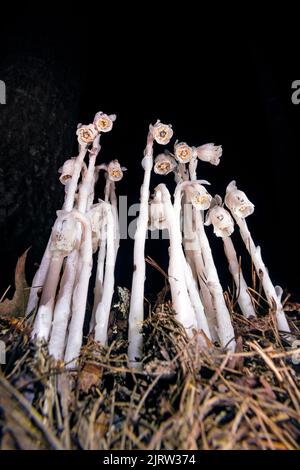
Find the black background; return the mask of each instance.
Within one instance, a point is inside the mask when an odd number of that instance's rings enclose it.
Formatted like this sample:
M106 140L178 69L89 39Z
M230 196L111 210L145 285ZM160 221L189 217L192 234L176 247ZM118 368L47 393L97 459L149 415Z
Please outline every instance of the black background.
M159 4L149 4L144 11L128 6L127 19L115 4L116 11L108 16L93 9L90 4L72 7L72 12L62 15L60 10L44 15L8 15L3 22L0 35L1 63L13 62L20 55L38 57L67 70L74 78L79 88L77 115L72 117L75 122L90 123L98 110L118 114L113 131L102 139L101 160L119 159L128 169L123 181L117 185L119 194L127 194L130 204L138 201L143 174L140 163L149 123L159 119L173 125L176 138L193 146L211 142L223 145L223 154L220 165L216 167L201 162L198 167L198 176L211 181L211 192L223 195L227 184L234 178L257 208L248 220L255 242L261 245L263 257L273 280L281 285L296 298L300 296L299 248L298 244L299 194L298 164L300 145L299 127L300 119L300 106L291 104L292 82L300 77L296 30L291 23L285 31L282 25L275 26L270 19L260 29L254 21L244 26L239 19L229 24L225 19L202 15L199 11L186 17L182 12L175 21L162 11ZM34 250L36 225L17 239L14 249L8 248L9 254L1 260L1 290L13 281L13 268L17 258L30 244L34 246L29 257L28 278L32 276L34 263L39 261L42 254L41 248ZM132 261L132 241L123 241L120 248L117 272L117 284L130 286ZM146 252L167 269L166 243L155 241L147 245ZM226 272L221 241L211 238L223 282L227 283ZM149 267L147 291L154 291L163 280ZM75 123L69 119L74 132L72 154L76 155ZM54 211L48 215L50 224L56 216ZM235 240L243 256L243 248L235 235ZM6 138L6 130L1 128L1 140ZM58 182L57 189L63 199L63 190ZM154 177L152 187L163 179ZM47 227L44 241L45 245L49 234ZM62 161L71 155L60 155ZM101 181L97 191L101 197ZM171 177L167 182L172 186Z

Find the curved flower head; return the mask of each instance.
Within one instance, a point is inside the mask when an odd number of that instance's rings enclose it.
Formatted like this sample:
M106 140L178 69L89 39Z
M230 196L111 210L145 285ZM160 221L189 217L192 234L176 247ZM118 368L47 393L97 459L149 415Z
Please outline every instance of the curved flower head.
M205 210L209 209L211 203L212 197L207 191L205 187L198 183L195 187L196 190L193 190L191 197L191 202L193 206L194 206L196 210Z
M102 112L98 112L95 116L94 121L94 125L98 131L99 132L108 132L112 129L113 125L113 123L116 119L116 115L108 115Z
M77 242L77 233L76 226L77 222L74 217L70 217L70 213L63 211L57 211L57 219L54 225L51 237L50 250L53 251L61 251L64 255L68 255L75 247Z
M233 233L234 229L234 222L229 212L219 204L223 204L221 199L216 197L213 201L211 208L208 213L206 220L205 225L213 225L214 232L216 236L224 238L229 237Z
M87 145L93 142L96 137L99 134L93 124L88 124L90 125L82 125L78 128L76 133L78 137L78 140L79 144L83 145Z
M198 147L195 149L197 154L197 157L201 160L207 162L209 162L214 165L218 165L220 162L220 158L222 155L222 146L216 146L212 143L210 143Z
M156 191L154 197L150 200L149 205L149 230L163 230L168 228L167 221L165 214L164 205L162 201L161 191Z
M227 187L226 191L225 202L226 205L234 215L241 218L245 218L250 215L254 212L254 206L249 200L244 192L237 189L236 182L232 181Z
M66 160L63 165L58 171L61 175L59 179L62 184L65 185L72 177L74 171L75 159L76 158L73 158Z
M125 168L120 166L120 164L117 159L112 161L108 164L107 169L108 178L112 181L120 181L123 177L123 171L127 169Z
M176 141L174 148L174 152L176 160L181 163L187 163L191 161L193 157L193 152L194 154L193 148L189 146L184 142L178 143Z
M174 159L167 153L163 153L158 155L155 159L154 166L154 172L157 174L162 175L166 175L173 171L176 167L176 163Z
M173 135L172 125L167 125L162 123L158 120L154 126L150 126L150 130L152 133L154 140L158 143L162 145L165 145L169 143Z

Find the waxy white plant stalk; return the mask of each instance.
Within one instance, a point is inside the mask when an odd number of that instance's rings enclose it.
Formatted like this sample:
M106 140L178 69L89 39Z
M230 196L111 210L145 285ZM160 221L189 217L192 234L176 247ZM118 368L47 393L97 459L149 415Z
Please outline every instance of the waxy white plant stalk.
M107 336L108 324L114 288L114 276L116 256L115 243L115 219L113 214L111 205L104 202L105 206L104 208L106 219L106 234L107 238L106 247L105 276L104 276L102 296L100 302L97 306L95 314L95 340L105 346L107 342Z
M64 256L56 252L51 256L42 292L39 308L36 317L32 337L36 337L38 339L48 340L51 328L56 291L58 286ZM76 191L88 144L89 145L97 138L98 132L92 124L87 126L79 126L77 132L80 148L80 152L74 164L72 177L69 183L64 205L64 210L69 213L74 207Z
M148 208L151 173L153 165L153 145L154 139L160 144L167 144L170 140L173 134L171 127L163 124L158 121L154 126L150 126L147 140L147 144L142 163L144 170L144 178L140 193L140 209L134 241L134 263L129 316L129 324L128 341L129 339L128 354L129 362L138 366L142 355L142 338L141 329L144 318L144 285L146 272L144 255L145 247L145 242L148 226Z
M186 256L191 258L190 264L194 267L196 274L195 281L198 281L200 286L200 299L205 311L211 337L214 341L218 341L216 313L212 301L211 294L207 286L204 263L201 252L201 248L196 230L196 225L195 216L199 210L207 209L210 205L211 197L202 184L210 184L204 180L195 180L193 181L184 181L176 185L174 204L177 220L180 220L181 210L183 213L183 221L184 223L183 230L185 237L183 241ZM181 201L183 191L185 203L182 208ZM191 201L199 207L196 213Z
M241 311L246 318L256 317L255 309L251 300L251 296L248 290L248 287L246 282L239 262L237 256L231 237L227 237L223 238L224 248L225 254L227 258L230 271L234 280L237 292L237 301L241 310Z
M64 258L72 252L76 245L76 224L67 217L68 212L64 211L58 211L57 213L58 217L53 227L50 246L51 258L45 283L43 289L40 304L35 321L33 330L32 337L41 340L48 340L49 335L51 328L52 318L57 288L60 276L61 269Z
M171 200L169 192L164 184L159 184L155 190L155 197L161 198L164 207L164 211L168 227L170 240L168 278L171 290L172 302L178 320L184 327L189 336L193 335L193 330L197 331L198 327L195 311L188 293L186 281L190 281L191 272L188 268L182 252L182 239L179 224ZM200 306L195 299L195 290L192 283L190 287L195 307ZM201 311L199 311L199 318L201 318ZM208 328L204 327L209 335ZM203 307L202 310L204 316Z
M235 345L236 347L234 331L224 297L222 288L214 262L210 246L204 228L204 226L201 214L199 212L199 216L197 219L197 227L200 245L204 263L207 280L207 285L212 296L213 302L216 312L218 328L218 335L220 339L221 346L231 351L235 351Z
M73 211L74 217L82 224L82 239L80 251L80 256L81 260L80 271L77 275L77 277L72 299L72 315L69 330L67 345L64 359L67 367L70 368L74 367L80 351L82 343L84 318L85 318L87 295L92 266L92 245L91 224L89 218L78 211Z
M78 247L71 252L66 261L62 277L60 283L60 287L55 306L53 316L52 329L49 344L49 352L56 360L63 359L68 324L71 312L71 303L76 275L78 268L79 254ZM93 148L90 155L89 168L84 173L78 196L78 208L79 212L84 213L87 207L90 195L94 193L94 185L96 180L94 168L95 166L95 160L100 149L99 140L101 135L98 135L93 142ZM77 227L77 237L79 241L81 237L81 227Z
M71 252L61 253L55 249L49 263L48 270L42 293L41 300L33 331L33 336L42 339L47 339L50 332L57 287L60 279L60 274L64 256L68 256L62 278L55 308L54 329L50 342L49 348L54 357L61 359L64 347L64 341L70 310L70 306L76 270L81 270L81 257L78 258L78 247ZM61 182L66 185L66 193L64 205L65 212L69 213L73 208L76 202L79 212L85 213L93 197L94 187L97 177L95 170L95 160L100 148L99 144L100 132L107 132L111 127L116 115L108 116L100 112L95 117L94 123L87 126L78 126L77 134L80 147L79 156L75 159L67 160L61 170L62 174L60 178ZM84 159L89 144L95 144L90 152L89 165L87 170ZM74 233L79 244L81 237L81 227L78 223ZM83 171L79 192L76 194L81 171Z
M241 310L245 317L247 318L256 316L255 311L241 267L238 260L237 256L231 237L234 230L234 222L228 211L222 207L222 199L217 195L214 199L206 219L205 225L210 225L212 223L216 236L221 237L223 241L225 254L227 258L230 271L234 280L237 292L237 300Z
M177 197L177 203L172 206L169 193L165 185L159 185L156 189L155 196L150 203L151 224L158 229L169 228L170 244L169 254L170 258L169 267L169 281L171 289L173 305L177 305L177 310L174 306L178 319L186 329L187 333L191 336L192 328L196 326L192 323L196 320L196 324L198 329L203 331L209 340L211 338L210 333L203 307L191 269L186 260L183 252L180 225L180 197ZM187 311L191 306L194 313ZM204 347L207 343L201 339ZM182 306L182 300L185 305L185 310ZM154 220L156 215L157 221ZM177 253L174 260L175 252Z
M262 284L266 297L271 308L275 310L278 327L278 329L282 332L290 333L290 329L282 305L280 296L278 296L275 288L271 280L267 269L263 261L261 254L261 248L254 243L246 222L245 217L253 213L254 207L245 194L245 193L237 189L235 180L228 185L226 192L225 203L230 210L236 222L239 227L241 236L250 255L257 274Z
M123 173L126 169L120 166L119 161L115 160L100 168L106 170L106 180L104 200L107 204L110 201L114 219L114 232L113 236L115 247L115 262L119 246L120 235L119 232L119 226L118 213L117 200L115 188L115 182L120 181L123 177ZM96 311L102 298L103 288L104 268L106 253L106 247L108 235L107 230L107 217L104 217L102 225L100 229L100 244L98 254L97 268L94 292L94 301L92 315L90 323L90 332L94 331L95 325Z
M63 210L67 211L71 211L74 206L75 196L79 178L83 163L87 150L87 145L85 144L80 146L80 151L78 156L74 159L67 160L60 170L62 174L60 180L65 186L65 197L63 206ZM43 288L51 260L52 255L49 248L51 240L51 234L39 267L37 270L33 279L26 311L26 315L32 312L37 306L39 299L39 291Z
M233 351L235 350L235 344L234 333L229 312L226 305L218 275L214 262L211 250L204 228L201 211L207 209L210 205L211 197L200 183L202 181L196 182L185 182L177 186L175 193L176 206L178 207L179 194L183 188L189 189L189 197L196 210L195 211L196 230L204 263L205 272L207 280L207 286L211 294L216 312L218 328L218 335L220 340L221 346Z

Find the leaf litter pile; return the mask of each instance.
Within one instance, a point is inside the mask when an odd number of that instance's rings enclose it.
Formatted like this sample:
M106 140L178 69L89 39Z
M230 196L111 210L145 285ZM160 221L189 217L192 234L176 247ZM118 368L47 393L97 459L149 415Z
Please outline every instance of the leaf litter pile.
M143 367L141 371L129 369L127 358L127 322L130 291L120 288L111 313L109 332L109 345L106 349L87 337L81 351L79 368L73 371L65 371L63 363L54 362L48 354L46 344L34 345L30 339L34 315L25 318L23 313L28 290L24 274L25 255L20 258L16 270L16 291L12 300L0 300L0 339L6 348L6 363L1 365L0 382L0 449L125 449L158 450L165 449L198 450L295 450L300 448L300 357L299 304L293 304L286 299L285 307L295 340L292 347L277 330L273 314L257 289L251 292L257 308L257 318L246 319L238 312L234 292L226 292L226 301L231 313L237 340L236 353L225 352L215 345L208 344L208 349L201 350L196 335L190 339L175 318L168 296L168 286L159 294L155 305L149 308L148 316L143 325L144 347Z

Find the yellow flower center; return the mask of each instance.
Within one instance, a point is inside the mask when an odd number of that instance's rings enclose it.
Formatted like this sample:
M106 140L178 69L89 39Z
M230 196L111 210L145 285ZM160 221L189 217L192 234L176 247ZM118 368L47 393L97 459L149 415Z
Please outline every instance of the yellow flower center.
M80 136L83 141L88 142L92 140L93 140L93 138L89 130L85 129L82 129L80 133Z
M105 128L109 127L109 123L108 119L104 118L100 118L98 122L99 128L103 129L107 129Z
M116 170L112 170L111 172L111 176L115 178L119 178L121 175L121 174L120 170L114 169Z
M178 150L178 154L180 158L184 160L188 158L190 153L189 149L185 147L186 148L182 148Z
M164 163L160 163L158 166L158 169L162 171L168 171L170 168L170 163L168 162L162 162Z
M201 204L205 203L207 199L206 195L199 195L195 197L195 201L196 203Z

